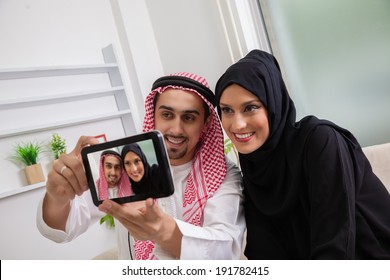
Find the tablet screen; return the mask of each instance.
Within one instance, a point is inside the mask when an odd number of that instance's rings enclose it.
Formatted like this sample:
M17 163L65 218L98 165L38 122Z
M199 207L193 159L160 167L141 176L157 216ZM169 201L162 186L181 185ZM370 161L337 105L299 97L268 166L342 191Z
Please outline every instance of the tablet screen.
M169 161L166 150L164 141L161 133L157 131L153 131L86 147L82 149L82 157L93 201L96 206L100 204L106 199L111 199L121 204L134 201L144 200L148 198L157 198L169 196L174 193L174 188Z

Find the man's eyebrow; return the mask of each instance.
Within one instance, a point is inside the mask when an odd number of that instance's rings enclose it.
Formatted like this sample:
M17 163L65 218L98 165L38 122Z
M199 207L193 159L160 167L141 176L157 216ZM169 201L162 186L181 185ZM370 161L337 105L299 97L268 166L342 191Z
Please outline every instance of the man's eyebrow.
M197 110L184 110L179 113L192 114L200 115L200 112ZM169 106L163 105L162 105L157 109L159 110L163 109L171 111L175 111L175 109Z

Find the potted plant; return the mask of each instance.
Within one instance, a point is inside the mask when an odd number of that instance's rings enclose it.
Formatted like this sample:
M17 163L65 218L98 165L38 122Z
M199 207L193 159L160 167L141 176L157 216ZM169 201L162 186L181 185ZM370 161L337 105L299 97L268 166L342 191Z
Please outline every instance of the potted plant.
M53 153L55 159L58 159L60 155L66 153L66 140L58 135L57 133L53 133L51 139L49 143L50 144L50 148Z
M14 152L11 159L17 163L25 166L25 172L28 184L34 184L40 182L45 181L45 177L44 177L41 165L38 162L39 155L43 152L43 146L36 142L27 142L23 143L17 143L14 147Z

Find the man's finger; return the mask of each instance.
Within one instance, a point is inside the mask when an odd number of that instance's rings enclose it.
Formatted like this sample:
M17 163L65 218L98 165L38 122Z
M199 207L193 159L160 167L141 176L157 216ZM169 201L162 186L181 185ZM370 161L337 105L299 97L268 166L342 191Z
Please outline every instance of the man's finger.
M115 202L114 202L110 200L104 200L106 201L102 201L104 202L98 206L98 208L99 210L104 212L108 214L112 214L110 213L108 213L112 211L111 208L115 207L113 208L115 209L116 207ZM115 210L113 211L115 212L116 212Z
M107 199L98 207L100 211L102 211L118 219L119 220L129 220L129 221L135 218L138 213L138 210L130 207L124 207L124 205L121 205L111 200Z
M75 147L71 153L78 157L81 153L82 148L86 147L86 146L98 144L99 142L95 137L91 136L81 136L78 141Z

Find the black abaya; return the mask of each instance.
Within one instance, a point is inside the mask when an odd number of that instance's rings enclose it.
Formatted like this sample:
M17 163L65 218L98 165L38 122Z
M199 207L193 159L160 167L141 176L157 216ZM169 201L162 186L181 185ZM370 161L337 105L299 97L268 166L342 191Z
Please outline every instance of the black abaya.
M219 80L216 87L217 105L225 88L232 84L238 84L258 97L267 109L270 132L268 139L260 148L249 154L239 154L245 187L246 202L245 207L247 226L247 246L244 254L250 259L390 259L390 196L383 184L372 171L371 167L358 142L350 132L328 121L309 116L296 123L295 105L290 98L283 81L277 61L272 55L255 49L241 60L229 67Z

